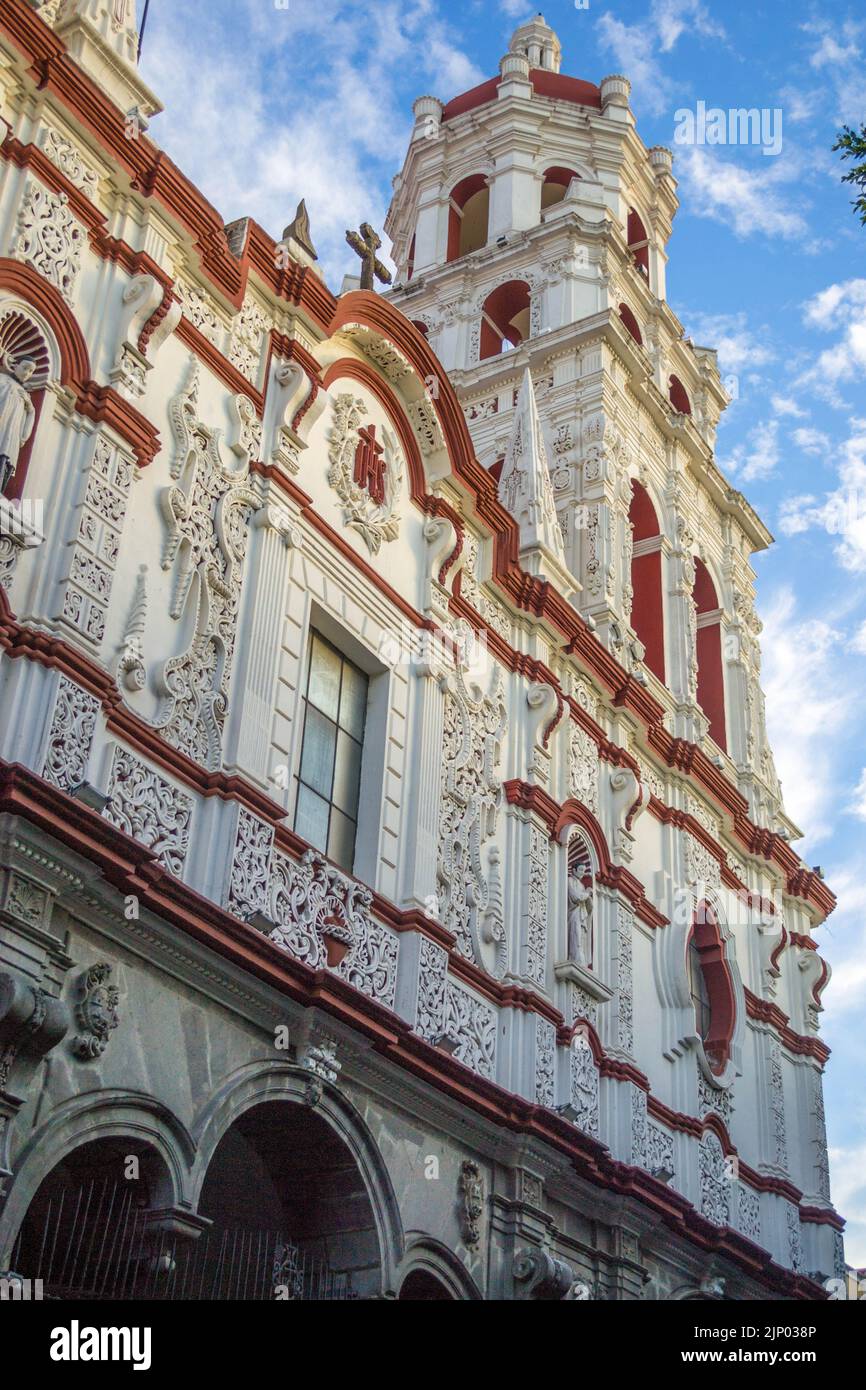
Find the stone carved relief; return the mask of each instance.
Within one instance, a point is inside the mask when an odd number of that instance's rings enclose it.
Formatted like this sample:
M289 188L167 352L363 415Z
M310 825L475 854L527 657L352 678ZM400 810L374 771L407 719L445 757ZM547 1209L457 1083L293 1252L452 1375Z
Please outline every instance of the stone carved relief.
M648 1121L647 1112L647 1094L639 1087L630 1084L631 1100L631 1163L646 1168L647 1134Z
M81 977L78 984L79 995L75 1008L76 1020L79 1030L72 1043L72 1050L81 1060L92 1061L102 1056L108 1045L110 1034L119 1024L119 1007L120 997L118 988L110 982L112 966L103 962L91 966Z
M99 181L96 173L85 161L76 145L53 127L46 127L42 135L41 144L44 154L66 177L76 187L89 199L94 200L97 194Z
M738 1222L740 1231L748 1238L760 1245L761 1238L760 1196L758 1192L740 1183L738 1187Z
M798 1209L786 1202L786 1220L788 1235L788 1257L790 1266L793 1272L799 1274L805 1272L801 1225Z
M528 858L529 862L527 920L525 948L525 972L531 980L543 988L546 980L549 860L550 856L548 833L533 821L528 826L529 839Z
M470 1247L477 1246L481 1239L481 1228L484 1209L484 1185L480 1166L473 1160L464 1160L461 1166L459 1185L461 1206L461 1226L464 1243Z
M556 1029L553 1022L539 1015L535 1015L535 1100L537 1104L552 1108L555 1100L555 1079Z
M234 851L229 876L229 884L225 904L229 911L240 917L248 917L257 912L267 912L269 907L269 888L271 872L271 854L274 836L273 827L243 807L239 807Z
M198 419L198 362L194 364L188 385L172 403L170 413L176 448L171 471L178 483L162 491L161 504L168 532L162 567L167 570L177 563L177 579L169 616L180 623L191 601L195 601L193 634L185 651L165 661L159 679L163 697L156 725L166 740L208 769L219 767L234 651L250 516L257 505L256 497L246 484L250 456L241 432L233 448L242 458L234 469L223 462L219 445L221 431L210 429Z
M79 511L78 533L70 552L69 569L64 584L62 616L85 637L98 644L103 638L131 487L136 474L134 460L106 436L100 435L96 441L92 463L88 473L85 495Z
M599 1075L590 1045L584 1036L578 1033L574 1038L571 1046L570 1067L570 1094L571 1104L575 1112L575 1125L594 1137L598 1137L599 1119Z
M110 800L103 813L104 818L153 852L163 867L176 876L181 876L189 845L193 801L191 797L181 792L126 749L118 746L114 754L109 789Z
M716 1113L723 1121L727 1128L730 1128L734 1107L733 1087L721 1088L711 1085L699 1064L697 1068L698 1084L698 1104L699 1114L702 1119L711 1113Z
M617 904L616 944L617 954L617 1005L618 1039L619 1047L626 1052L632 1053L634 1045L632 938L634 926L634 915L621 904Z
M355 466L363 420L369 414L363 400L342 392L334 402L332 423L328 432L329 446L329 463L328 482L334 488L344 505L343 516L344 524L360 533L372 554L378 554L382 543L394 540L399 535L400 517L398 505L403 475L403 458L395 435L385 427L382 440L384 478L381 493L373 496L367 487L356 481Z
M297 863L276 850L272 855L267 914L276 924L268 937L293 955L316 968L331 967L357 989L393 1009L394 1005L398 942L395 934L371 916L372 892L339 871L313 850L307 850Z
M454 1044L454 1057L480 1075L492 1080L495 1076L497 1017L493 1008L483 1000L454 983L449 981L446 998L444 1035Z
M270 326L267 316L254 300L247 298L240 313L234 321L229 349L229 360L254 386L258 387L261 370L263 340Z
M646 1140L646 1167L649 1172L655 1174L668 1174L675 1177L674 1156L674 1141L673 1134L648 1120Z
M772 1039L769 1052L771 1097L771 1130L773 1145L773 1162L783 1169L787 1168L787 1141L783 1075L781 1050L778 1042Z
M504 926L495 901L499 865L488 849L486 866L481 857L494 835L502 793L499 769L502 742L506 729L506 713L501 676L497 668L490 694L485 696L478 686L467 687L461 663L442 679L445 703L437 876L441 922L455 935L460 952L481 966L485 963L486 948L492 948L496 969L502 974L507 964Z
M61 676L48 737L46 753L41 775L49 782L67 793L84 781L97 721L101 708L99 700L79 687L65 676Z
M51 192L31 179L27 185L18 216L13 252L14 257L30 265L56 288L67 302L71 303L81 267L81 251L86 242L85 230L68 210L68 194Z
M599 797L598 788L599 760L598 747L590 735L576 722L572 721L570 728L570 758L569 781L570 795L587 807L597 817L599 812Z
M717 857L697 838L687 832L683 832L683 839L686 881L690 884L719 891L721 883L721 864Z
M718 1137L709 1131L702 1136L699 1147L700 1186L701 1196L701 1212L709 1220L720 1227L730 1223L730 1196L732 1185L729 1177L724 1153Z
M424 1038L431 1041L443 1036L445 1027L446 999L448 984L448 957L447 952L425 936L420 944L417 1017L415 1030Z

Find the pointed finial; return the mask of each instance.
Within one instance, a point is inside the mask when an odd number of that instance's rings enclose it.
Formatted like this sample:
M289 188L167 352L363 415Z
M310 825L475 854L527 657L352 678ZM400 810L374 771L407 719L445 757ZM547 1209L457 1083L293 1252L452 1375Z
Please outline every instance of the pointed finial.
M285 229L283 233L283 241L293 240L316 261L318 257L312 242L309 216L303 197L298 204L294 219Z

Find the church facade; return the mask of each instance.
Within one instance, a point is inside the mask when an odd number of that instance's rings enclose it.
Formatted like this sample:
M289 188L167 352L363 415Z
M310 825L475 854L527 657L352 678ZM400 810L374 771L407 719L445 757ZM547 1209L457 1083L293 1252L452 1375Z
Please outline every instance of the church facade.
M728 398L712 350L693 345L665 301L666 248L677 203L670 151L642 145L621 75L593 84L561 73L559 40L540 17L517 30L495 78L446 104L422 96L386 224L398 273L386 292L324 285L303 208L278 243L250 219L228 225L147 134L160 103L138 75L133 0L7 0L0 15L0 424L5 480L0 531L0 1271L43 1281L54 1296L470 1299L816 1299L844 1269L842 1222L831 1202L822 1094L821 994L830 973L816 941L834 895L797 854L766 736L751 556L772 537L714 462L715 427Z

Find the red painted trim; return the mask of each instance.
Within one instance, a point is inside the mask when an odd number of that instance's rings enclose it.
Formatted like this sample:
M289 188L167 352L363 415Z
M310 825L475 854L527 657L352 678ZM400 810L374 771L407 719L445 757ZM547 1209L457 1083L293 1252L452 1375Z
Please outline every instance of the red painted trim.
M547 621L564 635L566 653L576 655L607 687L616 703L628 707L644 725L649 746L671 766L689 771L734 819L733 831L748 851L774 861L785 871L788 893L804 899L823 917L832 912L836 899L828 887L801 863L787 842L752 825L746 801L697 746L671 737L663 727L663 709L649 693L631 680L569 605L548 584L523 573L517 565L517 525L497 501L495 479L476 461L465 418L445 373L423 338L401 313L375 293L357 292L335 299L317 275L292 261L286 269L277 269L274 241L250 219L242 258L230 253L220 216L163 152L146 139L126 140L123 115L68 55L63 44L22 0L6 0L0 20L0 28L31 64L33 78L71 113L130 178L133 191L160 203L162 210L186 230L200 258L202 274L222 298L239 310L243 301L251 268L271 294L297 307L325 334L333 334L341 324L355 319L379 330L399 347L422 378L432 375L440 385L435 407L444 431L453 471L474 496L476 514L494 534L494 578L514 605ZM101 216L81 206L82 218L92 221L91 240L97 252L129 269L144 268L165 282L165 275L145 256L104 235ZM244 390L261 412L261 396L206 341L183 319L178 332L233 389ZM80 192L64 180L65 192L82 204ZM89 380L89 366L79 381Z
M0 763L0 812L20 816L98 866L109 883L124 895L136 893L142 905L182 932L308 1008L316 1006L362 1034L372 1046L403 1068L495 1125L548 1144L567 1157L580 1177L644 1203L682 1237L701 1249L713 1249L730 1257L748 1274L791 1297L815 1297L816 1284L773 1264L771 1257L728 1228L719 1228L706 1221L684 1197L654 1180L644 1170L614 1161L605 1147L556 1114L512 1094L481 1077L410 1032L408 1024L328 970L313 971L250 927L168 874L149 851L87 808L20 766Z

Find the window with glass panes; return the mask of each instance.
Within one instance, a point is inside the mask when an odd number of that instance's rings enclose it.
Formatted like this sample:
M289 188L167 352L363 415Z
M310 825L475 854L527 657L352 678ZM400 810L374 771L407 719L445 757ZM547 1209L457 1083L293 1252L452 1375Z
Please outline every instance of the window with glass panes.
M368 677L315 631L311 635L304 707L304 724L298 777L294 828L298 834L348 872L353 870L359 799L361 766L368 693Z
M702 1041L706 1042L710 1032L711 1016L710 998L705 973L697 944L692 937L688 947L688 959L690 983L690 992L695 1013L697 1032Z

